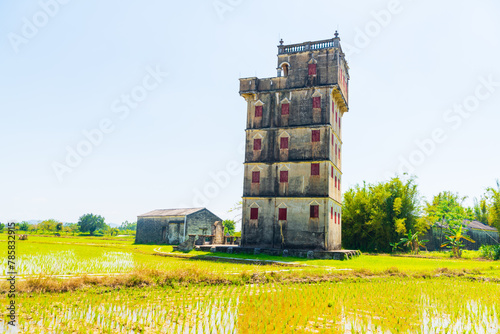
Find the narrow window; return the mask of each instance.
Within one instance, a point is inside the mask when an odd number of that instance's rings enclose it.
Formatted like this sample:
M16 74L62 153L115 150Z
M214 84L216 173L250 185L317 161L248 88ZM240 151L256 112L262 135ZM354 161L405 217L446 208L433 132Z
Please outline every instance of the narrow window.
M337 213L335 213L335 219L334 223L337 224Z
M338 123L338 114L339 113L335 112L335 122Z
M333 179L334 175L334 168L335 167L331 166L331 176Z
M317 64L310 64L309 63L308 68L309 75L316 75L317 71Z
M253 148L253 150L261 150L261 139L254 139Z
M310 208L310 218L319 218L319 206L317 205L311 205Z
M320 140L320 130L312 130L312 142L319 142Z
M288 183L288 171L280 171L280 183Z
M321 108L321 97L313 97L313 108Z
M280 140L280 149L288 149L289 139L288 137L281 137Z
M286 221L287 219L287 208L279 208L279 220L282 221Z
M263 113L263 106L255 106L255 117L262 117Z
M311 175L314 176L316 175L320 175L320 172L319 163L312 163L311 166Z
M257 220L258 218L258 208L251 208L250 211L250 219L253 220Z
M331 209L331 219L333 219L334 211L333 212L334 208L332 206Z
M253 172L252 173L252 183L260 183L260 171L255 171Z
M281 109L281 115L289 115L289 105L287 102L286 104L282 104Z

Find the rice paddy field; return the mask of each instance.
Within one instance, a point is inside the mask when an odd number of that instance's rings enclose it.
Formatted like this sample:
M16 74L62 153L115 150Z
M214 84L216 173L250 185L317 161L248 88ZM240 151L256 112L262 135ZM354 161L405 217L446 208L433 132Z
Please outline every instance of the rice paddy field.
M476 253L469 252L466 259L453 259L443 254L436 255L429 253L417 258L385 255L363 255L350 261L332 261L264 256L248 256L201 252L173 253L171 246L135 245L132 238L51 237L29 236L28 241L17 241L18 294L16 300L20 332L27 333L500 333L500 262L480 259ZM237 263L243 257L284 262L275 264ZM0 247L7 249L6 237L0 234ZM0 332L8 330L5 311ZM7 308L8 298L1 298L2 310ZM4 261L0 267L0 274L7 271ZM2 294L6 297L6 287L2 284Z

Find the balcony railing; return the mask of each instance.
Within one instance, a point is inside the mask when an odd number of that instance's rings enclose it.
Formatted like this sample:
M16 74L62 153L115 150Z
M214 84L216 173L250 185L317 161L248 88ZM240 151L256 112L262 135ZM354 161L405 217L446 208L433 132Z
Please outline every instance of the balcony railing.
M330 40L325 40L313 42L306 42L298 44L286 45L278 45L279 50L279 54L284 54L301 52L332 48L335 46L335 39L328 39Z

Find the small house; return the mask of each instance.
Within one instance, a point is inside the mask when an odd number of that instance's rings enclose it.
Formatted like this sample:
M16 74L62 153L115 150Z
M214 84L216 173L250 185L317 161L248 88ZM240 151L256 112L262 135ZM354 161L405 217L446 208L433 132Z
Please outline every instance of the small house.
M164 209L156 210L140 215L137 220L136 243L145 243L168 244L176 245L185 241L190 234L199 235L211 233L212 227L216 221L221 221L223 220L205 208L186 208L184 209Z

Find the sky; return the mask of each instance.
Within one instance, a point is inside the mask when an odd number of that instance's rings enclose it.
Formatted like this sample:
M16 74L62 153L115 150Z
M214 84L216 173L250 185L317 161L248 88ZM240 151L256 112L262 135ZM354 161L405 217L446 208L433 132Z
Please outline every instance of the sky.
M398 173L415 174L421 195L428 199L446 189L468 197L466 204L479 197L500 178L499 132L500 116L500 3L490 0L467 1L393 0L376 1L218 0L168 1L24 0L1 2L0 7L0 222L45 219L75 222L85 213L100 214L111 224L135 220L138 215L157 209L185 207L206 207L224 219L231 219L237 213L229 211L242 197L246 103L239 93L239 78L276 76L278 41L282 38L288 44L332 38L337 29L350 66L349 111L343 118L343 190L365 182L373 183L387 180Z

